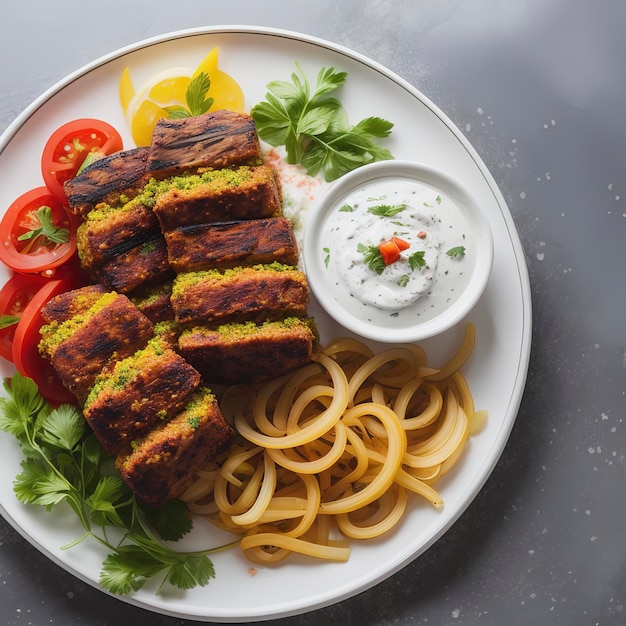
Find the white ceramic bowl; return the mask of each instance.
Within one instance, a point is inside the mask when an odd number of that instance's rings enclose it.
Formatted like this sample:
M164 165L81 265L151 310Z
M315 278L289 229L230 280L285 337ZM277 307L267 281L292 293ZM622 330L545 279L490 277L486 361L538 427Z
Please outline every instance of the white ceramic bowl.
M378 341L399 343L419 341L443 332L461 321L476 304L488 283L493 261L493 239L487 216L472 195L459 181L442 171L421 163L392 160L365 165L336 180L311 209L305 225L303 248L304 264L312 291L321 305L338 323L362 337ZM364 262L363 251L367 248L377 250L378 243L389 235L395 227L400 237L413 237L411 247L402 253L401 261L386 266L378 273ZM429 262L418 268L407 258L422 245L426 247L423 253ZM380 205L408 207L392 215L380 216ZM357 225L365 220L369 222L368 230L357 231ZM406 284L410 276L412 297L408 297ZM462 252L456 255L446 253L460 247ZM384 294L392 300L381 304ZM410 301L421 290L422 295ZM420 239L413 238L417 231Z

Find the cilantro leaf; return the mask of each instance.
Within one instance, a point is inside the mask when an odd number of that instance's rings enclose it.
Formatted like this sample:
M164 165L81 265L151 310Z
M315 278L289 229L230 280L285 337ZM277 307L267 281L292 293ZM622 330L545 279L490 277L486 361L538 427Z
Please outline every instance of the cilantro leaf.
M323 261L325 267L328 268L330 260L330 250L328 247L324 247L322 250L324 254Z
M192 521L189 515L187 508L183 502L179 500L171 500L159 508L149 507L146 505L140 505L143 511L149 524L154 527L160 537L165 540L170 541L175 541L180 539L192 530Z
M425 256L425 251L417 251L411 254L408 259L409 265L412 270L421 269L426 265Z
M214 98L207 96L211 83L209 75L205 72L201 72L191 80L186 92L185 96L187 107L176 105L164 107L168 114L168 119L181 119L201 115L209 111L214 102Z
M188 87L186 94L186 100L190 111L193 116L204 114L209 110L214 101L212 97L207 98L206 96L209 90L211 83L209 76L204 72L200 72L197 76L193 78Z
M72 405L62 405L47 415L44 415L39 421L39 440L47 445L61 450L72 451L82 438L85 432L85 420Z
M197 585L206 586L215 575L213 564L209 559L202 555L198 554L179 559L170 566L167 580L173 585L181 589L190 589Z
M123 494L123 482L120 476L105 476L100 479L97 484L91 495L86 498L85 503L90 512L92 520L100 526L104 526L109 525L119 527L123 527L124 523L116 506Z
M364 244L359 243L356 250L363 255L363 260L370 270L380 275L384 270L386 266L378 246L367 246Z
M108 554L103 563L99 581L101 586L112 593L126 595L141 588L147 580L159 573L164 567L162 563L150 553L135 545L130 544L121 546L115 552Z
M47 206L40 206L35 213L36 218L39 223L39 226L28 231L17 237L17 241L29 241L34 242L37 238L41 237L52 243L65 243L69 241L70 231L66 228L60 228L54 225L52 218L52 209ZM23 252L28 248L24 248Z
M449 256L453 258L459 257L463 257L465 254L466 250L464 246L460 245L461 246L456 246L451 248L446 252L447 256Z
M62 501L67 495L67 484L56 476L52 470L39 460L32 458L26 458L21 463L22 471L15 477L13 485L14 491L19 501L29 504L41 504L45 506Z
M299 73L291 73L291 81L273 81L267 84L265 100L252 107L251 114L256 123L259 136L272 146L285 146L287 163L301 164L311 176L322 174L326 181L331 181L362 165L374 161L394 158L389 150L378 146L375 140L388 137L394 124L377 117L367 117L353 126L349 123L348 116L340 100L330 94L342 86L346 81L347 73L324 67L319 70L313 90L300 65L296 64Z
M406 208L406 204L390 205L380 204L368 208L368 212L374 215L382 217L392 217L405 210Z
M31 415L38 415L45 411L47 404L45 400L40 394L34 381L17 373L10 379L5 379L3 385L9 396L0 398L0 429L13 435L24 445L28 445L28 439L27 434L30 427L30 421Z
M22 316L17 316L5 314L0 316L0 330L17 324L20 320Z
M101 586L113 593L128 594L141 588L147 580L160 573L164 576L161 586L166 582L182 589L188 589L196 585L206 585L215 573L208 554L223 547L201 552L176 552L162 540L177 540L190 531L193 524L182 501L170 501L160 510L152 509L138 500L115 470L113 460L105 454L95 435L85 427L84 419L76 407L65 405L52 409L38 391L36 383L16 372L13 377L3 381L7 396L0 399L0 429L14 435L20 443L25 457L21 463L21 470L14 480L13 487L16 497L25 504L44 506L48 511L61 502L67 503L77 516L85 531L81 536L63 548L70 548L91 536L110 551L103 562L100 578ZM124 529L121 541L114 544L107 539L107 526Z

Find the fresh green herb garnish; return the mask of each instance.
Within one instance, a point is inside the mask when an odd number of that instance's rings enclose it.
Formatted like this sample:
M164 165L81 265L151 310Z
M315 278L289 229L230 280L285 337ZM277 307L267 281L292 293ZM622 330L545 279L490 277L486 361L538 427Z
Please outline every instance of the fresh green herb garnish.
M466 250L464 246L456 246L451 248L445 253L449 256L454 258L457 257L461 257L465 255L465 250Z
M5 314L0 316L0 330L14 325L18 323L20 319L20 316L17 316Z
M147 580L159 574L163 576L158 592L166 582L183 589L206 585L215 575L213 565L207 554L216 550L201 552L176 552L163 543L150 529L155 528L162 540L173 541L180 539L191 530L192 523L182 502L174 500L157 510L140 502L118 474L93 433L87 428L84 418L74 406L62 405L53 409L40 394L34 381L17 373L3 382L8 396L0 398L0 428L16 437L24 453L21 470L14 480L13 489L18 499L23 503L42 506L49 510L63 501L73 510L84 528L84 533L64 549L71 548L89 537L109 549L100 574L100 584L113 594L128 594L141 588ZM122 530L121 539L109 540L108 533L113 527Z
M31 242L20 251L25 254L29 252L34 243L40 236L52 243L65 243L69 241L70 231L66 228L59 228L54 225L52 221L52 209L47 206L40 206L35 213L39 226L24 233L17 238L18 241L27 241Z
M363 255L365 264L367 265L370 270L380 275L384 270L386 266L378 246L366 246L365 244L359 243L356 250Z
M288 163L302 165L311 177L321 173L326 181L331 181L360 166L373 161L393 159L391 152L377 145L374 140L388 137L394 124L379 117L368 117L353 126L349 123L347 114L341 102L330 94L343 85L347 77L347 73L324 67L318 73L315 87L313 91L300 66L296 64L300 74L292 73L290 81L271 81L267 86L266 100L252 107L251 114L256 123L258 135L272 146L285 146Z
M354 209L351 205L347 204L343 204L339 209L339 212L352 212L355 210Z
M406 209L406 204L390 205L380 204L368 208L368 212L380 217L392 217L396 215Z
M416 251L410 255L408 259L409 265L412 270L421 269L426 265L425 256L425 251Z
M98 148L94 148L88 153L79 167L76 173L76 177L77 176L82 173L85 169L96 161L105 156L104 152Z
M407 274L403 274L397 281L397 284L401 287L406 287L409 281L409 277Z
M324 254L325 252L324 260L325 261L323 261L326 268L328 268L328 266L330 259L330 250L328 247L324 247L323 250Z
M210 78L206 72L200 72L197 76L192 79L186 91L185 98L186 98L187 108L179 105L164 107L168 114L168 119L179 119L201 115L207 112L214 103L214 98L210 97L206 97L211 84Z

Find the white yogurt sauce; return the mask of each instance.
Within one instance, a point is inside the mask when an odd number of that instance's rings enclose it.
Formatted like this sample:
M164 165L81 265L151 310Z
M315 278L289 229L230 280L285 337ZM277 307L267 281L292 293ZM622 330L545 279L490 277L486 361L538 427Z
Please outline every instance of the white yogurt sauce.
M469 223L461 208L451 199L429 185L410 178L396 177L371 181L350 191L337 205L324 224L321 239L324 245L325 265L329 275L329 283L346 290L365 307L392 312L420 305L417 314L427 319L438 314L460 295L470 278L475 259ZM373 249L375 257L379 244L395 236L408 243L409 247L401 253L400 259L386 266L379 264L377 272L369 263L364 251Z

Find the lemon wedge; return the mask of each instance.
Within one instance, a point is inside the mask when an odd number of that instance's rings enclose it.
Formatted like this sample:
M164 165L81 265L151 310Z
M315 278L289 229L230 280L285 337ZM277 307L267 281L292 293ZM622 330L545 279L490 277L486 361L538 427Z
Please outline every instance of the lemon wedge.
M210 110L229 109L243 113L245 101L242 89L233 77L218 68L219 52L216 46L202 60L196 68L181 67L169 69L154 75L137 91L134 87L129 68L124 68L119 83L119 99L136 146L150 145L154 128L158 120L168 116L167 107L174 106L188 108L186 94L192 80L204 72L210 78L210 86L205 98L214 98Z

